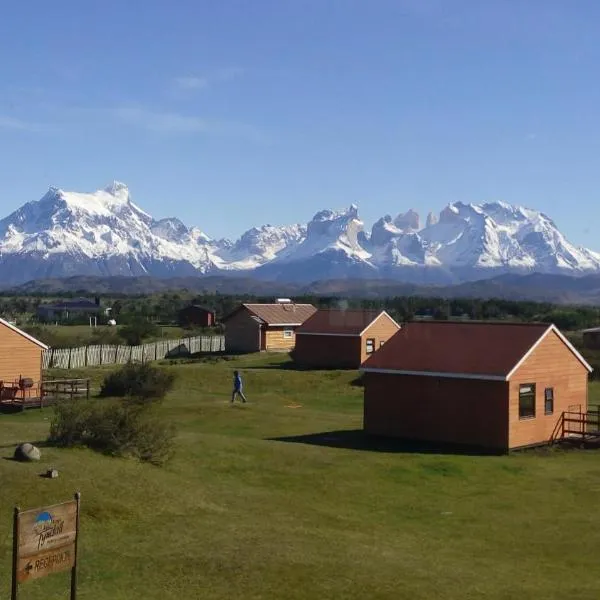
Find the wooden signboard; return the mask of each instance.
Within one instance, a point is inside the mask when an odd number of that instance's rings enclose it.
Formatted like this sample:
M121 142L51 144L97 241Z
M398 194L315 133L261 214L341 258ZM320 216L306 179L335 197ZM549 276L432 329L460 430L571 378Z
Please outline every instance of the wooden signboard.
M73 500L59 504L25 511L15 507L13 527L13 553L12 600L17 600L18 592L18 584L43 577L52 573L71 570L71 599L76 600L76 586L77 548L79 525L80 494L78 492Z

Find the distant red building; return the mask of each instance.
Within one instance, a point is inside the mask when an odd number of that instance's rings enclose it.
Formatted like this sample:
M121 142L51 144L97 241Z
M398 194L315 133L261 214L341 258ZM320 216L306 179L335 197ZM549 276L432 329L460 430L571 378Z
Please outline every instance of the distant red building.
M195 326L202 327L213 327L215 324L215 312L209 308L193 304L180 310L178 314L178 319L180 326L185 327Z
M319 368L357 368L399 330L400 326L384 311L358 310L318 310L296 330L296 344L293 358L295 362L306 367Z

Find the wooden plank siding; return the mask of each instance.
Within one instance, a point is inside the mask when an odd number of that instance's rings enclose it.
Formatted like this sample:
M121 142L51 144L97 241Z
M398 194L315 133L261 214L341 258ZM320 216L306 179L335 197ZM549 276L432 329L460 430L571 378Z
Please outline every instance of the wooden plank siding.
M501 381L466 380L458 379L372 373L366 372L364 376L364 430L368 434L434 442L479 446L497 450L506 450L508 443L508 383Z
M392 337L399 329L396 323L385 313L380 316L372 322L362 336L361 340L360 363L361 364L372 354L367 354L367 339L374 339L375 342L374 347L375 351L380 348L380 346Z
M361 336L350 336L304 335L300 334L297 338L294 354L294 361L303 366L317 368L328 368L355 369L360 366L361 350Z
M42 378L42 356L43 348L17 332L0 323L0 380L7 384L11 384L21 378L31 378L36 386L39 384Z
M225 348L226 352L237 353L248 353L259 352L261 349L261 338L260 325L250 314L247 310L241 310L228 319L225 328Z
M367 340L374 339L374 352L398 331L398 325L386 314L382 314L369 325L362 336L350 334L342 335L330 334L326 332L305 334L300 333L297 337L296 348L294 354L294 359L297 363L307 367L357 369L371 354L367 353Z
M562 412L568 410L571 405L580 405L583 412L587 411L588 373L585 367L568 348L553 330L542 341L512 376L509 383L509 447L513 448L542 443L549 440ZM535 417L519 418L519 388L521 384L536 384ZM552 415L544 415L544 388L554 388L554 410Z
M283 352L292 350L294 348L296 341L296 335L295 333L296 327L278 327L268 326L265 331L265 346L264 350L269 351L279 351ZM285 330L292 330L292 336L286 338L284 334Z

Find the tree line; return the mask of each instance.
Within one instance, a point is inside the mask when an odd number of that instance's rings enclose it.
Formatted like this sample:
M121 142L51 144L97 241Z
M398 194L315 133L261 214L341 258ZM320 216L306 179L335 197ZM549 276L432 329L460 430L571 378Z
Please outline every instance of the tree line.
M563 330L575 330L598 325L600 321L600 307L557 305L552 303L514 300L465 298L442 298L415 296L368 299L314 296L294 297L295 302L313 304L320 308L358 308L379 310L384 309L395 319L401 322L422 318L432 318L438 320L456 319L533 321L552 322ZM273 302L273 297L219 294L194 294L182 291L135 296L106 296L101 298L102 307L111 307L111 316L121 325L138 324L142 321L158 324L177 324L179 310L191 304L198 304L214 310L218 321L235 309L241 302ZM59 300L59 296L15 296L1 295L0 300L0 316L35 323L38 304ZM79 318L82 323L88 323L88 316Z

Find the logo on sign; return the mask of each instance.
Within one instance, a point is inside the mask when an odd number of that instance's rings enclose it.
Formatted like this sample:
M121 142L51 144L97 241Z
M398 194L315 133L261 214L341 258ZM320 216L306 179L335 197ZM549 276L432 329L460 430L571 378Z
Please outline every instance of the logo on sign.
M47 544L54 538L62 534L64 527L64 519L56 518L48 511L43 511L37 515L33 526L33 530L38 540L38 550L44 549Z

